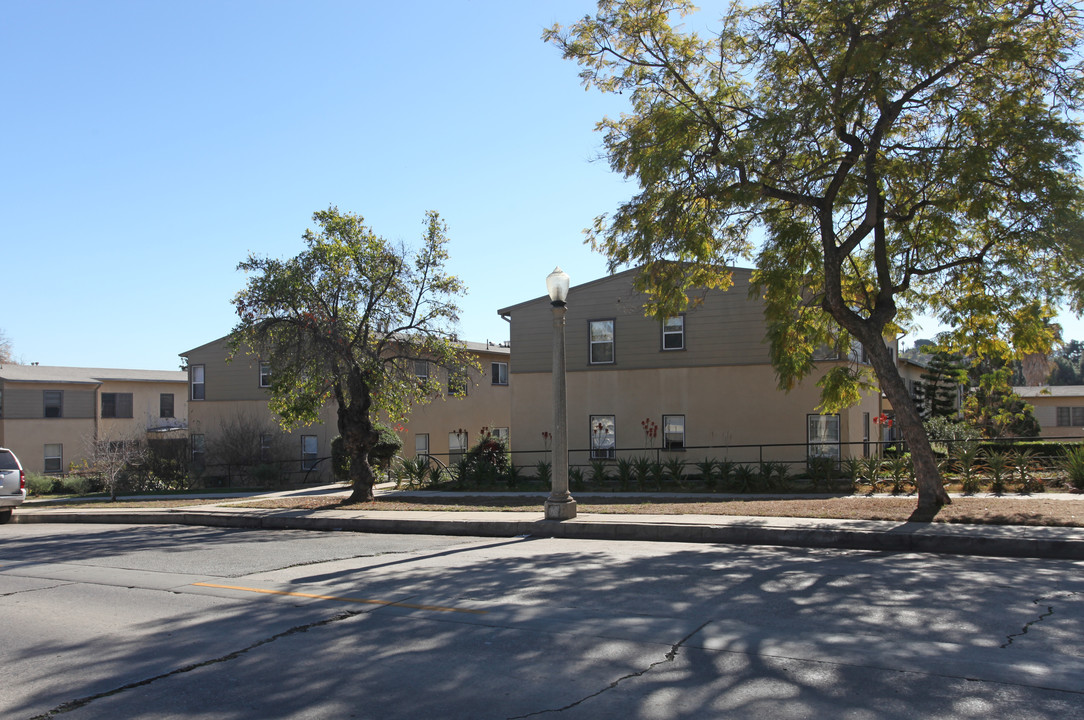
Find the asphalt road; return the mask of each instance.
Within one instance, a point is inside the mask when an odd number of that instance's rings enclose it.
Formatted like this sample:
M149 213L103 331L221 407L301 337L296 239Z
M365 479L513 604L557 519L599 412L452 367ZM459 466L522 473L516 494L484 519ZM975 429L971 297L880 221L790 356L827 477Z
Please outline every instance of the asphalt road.
M781 548L517 538L508 540L292 531L255 531L174 526L0 525L0 718L478 718L1084 718L1084 563Z

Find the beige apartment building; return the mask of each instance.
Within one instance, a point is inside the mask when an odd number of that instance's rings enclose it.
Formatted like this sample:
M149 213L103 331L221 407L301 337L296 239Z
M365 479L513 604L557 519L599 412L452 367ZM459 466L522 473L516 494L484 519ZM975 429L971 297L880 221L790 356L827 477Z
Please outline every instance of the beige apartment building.
M190 440L196 463L205 462L211 475L222 471L211 466L222 463L217 450L232 437L246 432L259 436L261 460L276 463L298 480L329 479L330 443L338 434L335 404L329 403L323 410L319 423L283 431L268 406L272 367L254 355L240 355L228 363L228 337L223 337L180 354L187 359ZM451 392L465 379L429 363L417 362L414 369L419 374L439 373L444 393L425 404L415 406L408 420L394 424L403 443L402 456L408 458L421 453L433 455L447 464L478 441L484 430L508 440L510 431L509 347L467 342L465 347L476 355L484 371L467 373L465 397L456 397Z
M751 270L734 269L734 286L728 291L704 291L701 304L663 322L643 316L644 297L632 289L636 269L571 287L567 301L566 346L568 421L570 464L585 467L591 460L654 454L663 460L673 456L692 462L706 458L738 462L779 461L790 463L796 473L810 455L842 458L869 452L881 429L871 421L882 412L880 393L868 393L859 404L840 414L819 414L820 392L816 381L829 369L843 362L861 362L861 354L818 362L818 371L790 392L779 391L766 340L763 302L749 296ZM548 297L543 296L497 311L511 323L511 345L516 356L512 372L512 449L516 464L528 466L545 457L552 426L552 360L553 310Z
M1042 439L1084 439L1084 386L1045 386L1019 386L1012 388L1016 393L1033 407L1035 417L1040 425Z
M13 449L27 472L63 474L86 458L95 441L124 441L146 437L147 433L168 432L185 428L187 421L187 374L182 371L167 371L57 367L33 365L2 365L0 369L0 445Z

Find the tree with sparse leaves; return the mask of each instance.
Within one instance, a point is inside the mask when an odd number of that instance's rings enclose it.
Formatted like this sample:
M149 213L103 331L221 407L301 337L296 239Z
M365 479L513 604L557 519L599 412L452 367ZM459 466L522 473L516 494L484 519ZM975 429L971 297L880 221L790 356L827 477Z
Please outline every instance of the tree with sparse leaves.
M0 329L0 364L9 364L14 362L13 355L13 347L10 339L6 334L3 329Z
M416 359L459 371L478 364L457 339L454 327L460 311L453 300L465 291L457 277L445 273L447 229L436 212L427 213L422 246L414 253L375 234L360 216L330 208L312 215L320 229L303 233L306 249L294 258L279 260L252 255L237 267L250 274L246 286L233 300L240 321L232 332L233 353L250 350L272 366L270 406L287 428L318 421L320 410L330 401L336 404L338 430L350 460L351 502L372 501L374 476L368 455L381 437L373 424L381 413L393 420L404 419L413 404L426 402L441 391L435 379L419 378L414 365Z
M734 4L709 39L677 29L673 22L694 9L688 0L600 0L597 13L565 28L554 26L543 35L581 65L586 86L630 95L631 112L599 123L611 167L639 183L639 193L589 229L589 241L608 256L611 268L642 264L637 287L650 295L646 311L661 317L682 310L692 288L730 286L728 265L741 258L755 261L754 285L765 301L772 361L786 390L814 371L818 348L860 341L913 458L921 508L949 503L923 424L885 342L917 311L931 312L957 331L952 349L968 356L1046 351L1053 339L1043 321L1067 298L1078 311L1084 299L1084 198L1075 160L1081 143L1080 9L1068 0L777 0L749 7ZM864 366L833 368L822 382L823 409L831 413L855 402L870 374Z

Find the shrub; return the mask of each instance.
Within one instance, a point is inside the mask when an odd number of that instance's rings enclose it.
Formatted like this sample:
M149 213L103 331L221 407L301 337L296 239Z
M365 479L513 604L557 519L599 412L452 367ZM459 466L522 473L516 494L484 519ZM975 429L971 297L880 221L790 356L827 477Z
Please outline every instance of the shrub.
M27 493L29 495L35 496L55 494L54 486L57 478L36 473L27 473L26 477Z
M599 459L591 460L590 480L598 487L604 486L609 479L607 463L603 460Z
M630 487L634 474L634 469L632 461L627 458L618 458L616 471L618 484L620 490L627 491Z
M1068 482L1076 489L1084 491L1084 445L1079 445L1067 449L1059 461L1059 466L1066 474Z
M486 436L470 449L461 461L467 479L480 484L491 484L496 482L501 478L506 477L510 463L507 449L502 441L491 436Z
M541 460L536 463L536 477L544 485L549 486L552 482L552 466L549 461Z
M705 459L696 463L702 482L706 490L712 492L715 490L717 481L716 466L716 461L713 459Z
M1003 452L996 452L988 449L984 452L986 467L990 474L991 478L990 491L996 495L1000 495L1004 493L1006 489L1006 477L1010 472L1010 458L1008 454Z

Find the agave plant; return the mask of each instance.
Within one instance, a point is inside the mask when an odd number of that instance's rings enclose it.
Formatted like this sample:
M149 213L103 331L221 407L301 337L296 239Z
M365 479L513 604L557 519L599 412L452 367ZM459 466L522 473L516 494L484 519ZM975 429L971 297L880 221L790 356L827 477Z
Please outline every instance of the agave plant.
M619 489L626 492L630 487L634 474L634 469L633 462L627 458L618 458L616 472Z
M713 459L703 459L695 464L705 488L710 492L714 492L718 479L716 472L716 461Z
M1067 481L1077 490L1084 490L1084 445L1079 445L1068 448L1058 462L1060 469L1065 472Z
M684 479L685 477L685 461L678 457L670 457L665 464L665 475L678 486L684 489L685 485Z
M996 495L1002 495L1006 490L1006 477L1011 475L1011 469L1010 458L1008 454L1000 452L994 452L990 451L985 454L985 462L986 468L990 474L990 491Z

